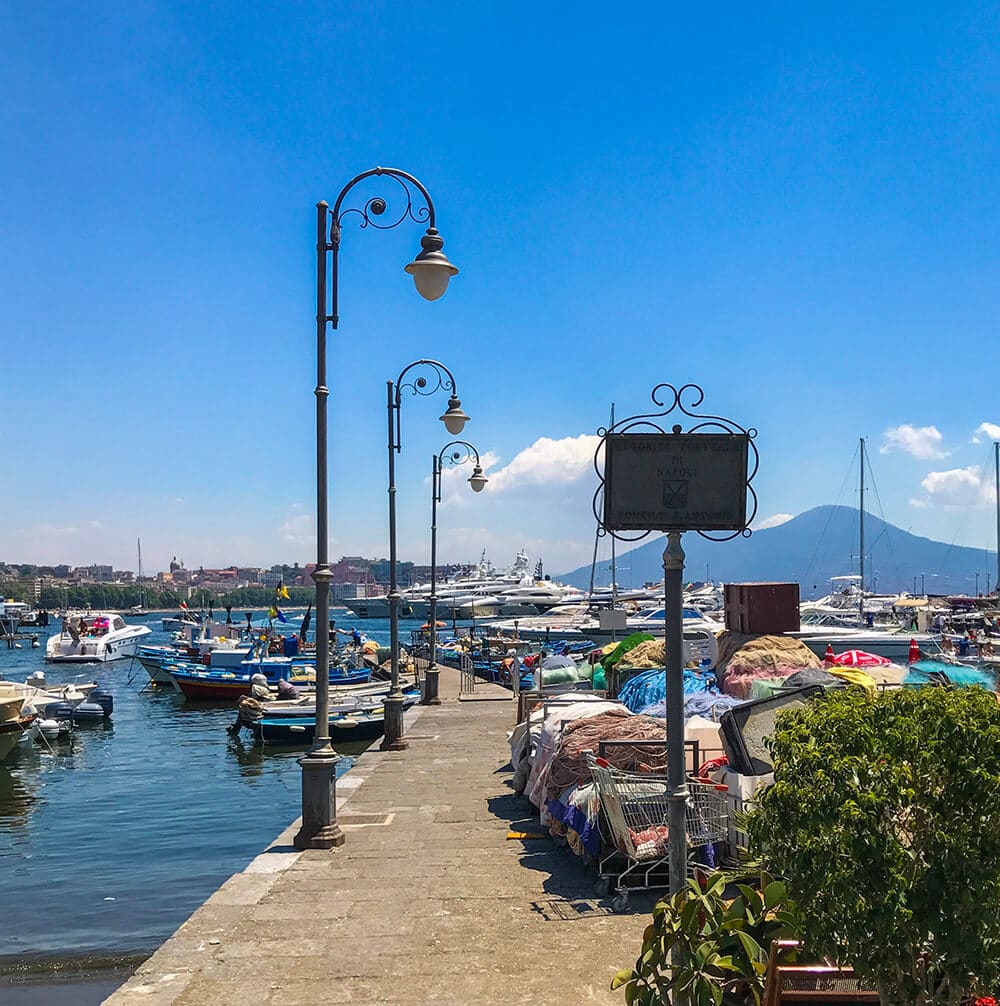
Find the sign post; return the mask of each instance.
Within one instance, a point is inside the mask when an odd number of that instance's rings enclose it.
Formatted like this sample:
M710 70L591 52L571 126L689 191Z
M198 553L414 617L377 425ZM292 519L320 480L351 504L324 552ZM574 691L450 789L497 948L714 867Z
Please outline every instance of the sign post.
M663 555L665 609L665 717L667 748L668 790L669 874L671 894L675 893L683 887L687 875L686 810L689 794L686 784L684 732L683 653L683 574L685 557L681 543L681 531L670 531L667 536L667 544Z
M686 808L689 796L684 762L683 621L683 578L685 557L681 541L682 532L693 531L718 541L747 535L758 505L751 482L757 470L756 431L719 417L701 415L689 410L699 407L705 395L692 383L677 389L666 383L654 388L650 398L663 411L630 417L603 430L594 463L600 482L594 498L594 512L601 532L626 541L636 541L654 531L668 532L663 558L665 617L665 709L670 893L683 889L687 875ZM658 421L674 413L697 421L686 433L676 424L667 432ZM748 495L752 503L752 513L747 513Z

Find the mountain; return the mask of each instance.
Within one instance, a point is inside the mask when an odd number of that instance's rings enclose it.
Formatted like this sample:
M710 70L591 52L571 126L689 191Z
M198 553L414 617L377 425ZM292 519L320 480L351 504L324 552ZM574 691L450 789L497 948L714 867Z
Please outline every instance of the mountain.
M858 572L859 536L859 512L854 508L820 505L776 527L754 532L750 538L739 538L729 542L711 542L692 532L682 536L687 581L708 579L727 582L798 581L802 599L817 597L828 592L830 577ZM882 593L921 590L921 574L928 594L974 594L978 571L980 592L996 584L996 552L951 545L911 534L865 512L866 585ZM662 579L662 555L666 537L657 533L646 542L628 552L621 552L617 557L618 584L624 588ZM585 566L557 578L583 588L590 587L591 567ZM609 563L605 560L598 567L594 582L606 586L610 581Z

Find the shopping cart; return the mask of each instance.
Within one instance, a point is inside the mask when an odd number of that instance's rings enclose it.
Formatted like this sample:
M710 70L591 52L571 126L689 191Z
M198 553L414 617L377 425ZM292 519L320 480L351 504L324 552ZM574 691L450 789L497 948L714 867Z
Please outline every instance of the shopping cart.
M668 801L669 786L667 776L661 773L626 771L612 767L607 760L587 751L587 761L599 795L601 811L610 833L611 849L601 859L596 893L603 897L611 891L613 882L615 893L611 908L620 912L627 907L629 891L668 887L669 858ZM700 779L689 779L687 784L689 793L685 813L689 870L712 867L716 844L726 840L728 828L727 786Z

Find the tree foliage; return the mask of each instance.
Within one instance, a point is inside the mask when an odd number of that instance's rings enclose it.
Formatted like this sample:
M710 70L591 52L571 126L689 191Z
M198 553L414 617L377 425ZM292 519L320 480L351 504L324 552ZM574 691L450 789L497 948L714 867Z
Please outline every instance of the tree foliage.
M883 1004L961 1004L977 991L995 989L1000 971L1000 711L996 694L979 689L926 688L885 691L872 700L860 689L839 690L780 717L769 743L775 762L775 784L763 794L747 822L753 848L777 875L784 876L799 907L807 949L851 966L877 984Z

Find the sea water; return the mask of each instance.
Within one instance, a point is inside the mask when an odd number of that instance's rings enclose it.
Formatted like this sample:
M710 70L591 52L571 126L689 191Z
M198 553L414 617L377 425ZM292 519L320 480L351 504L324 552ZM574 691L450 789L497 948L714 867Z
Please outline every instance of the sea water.
M60 961L106 962L152 951L228 877L239 871L300 814L300 750L255 746L244 731L242 742L232 739L225 730L235 719L234 703L191 703L173 690L152 690L143 667L128 658L100 665L44 664L45 640L56 628L39 630L41 648L0 649L0 674L22 682L32 671L44 670L49 683L96 680L115 697L111 721L79 725L71 742L53 742L50 750L40 743L23 740L0 767L0 863L6 907L0 933L0 971ZM387 619L357 621L358 628L384 645L389 641ZM160 616L150 616L144 620L155 631L143 640L150 645L170 640L160 629ZM401 620L403 644L420 622ZM369 741L344 751L359 753ZM352 761L345 757L340 771L347 771Z

